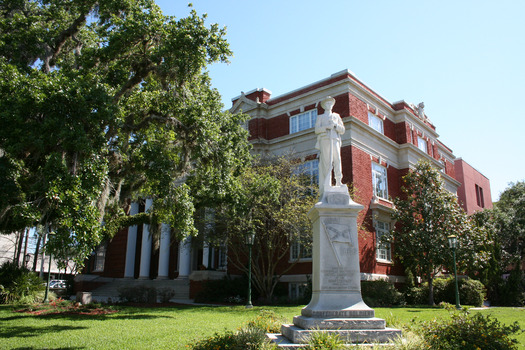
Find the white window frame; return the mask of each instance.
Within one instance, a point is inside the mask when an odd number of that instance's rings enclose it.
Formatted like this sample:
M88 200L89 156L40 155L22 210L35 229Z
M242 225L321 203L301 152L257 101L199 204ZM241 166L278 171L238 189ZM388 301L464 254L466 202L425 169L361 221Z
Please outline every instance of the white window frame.
M293 241L290 245L290 261L292 262L297 261L301 262L308 261L312 261L312 255L313 251L312 250L312 246L301 249L302 245L300 241Z
M290 282L289 285L289 296L291 300L298 300L304 297L305 293L308 288L308 283L302 282Z
M296 166L295 173L298 175L304 175L309 177L311 181L311 183L315 183L314 184L318 183L319 175L319 162L318 158L313 160L307 161L300 164Z
M385 221L375 220L374 225L375 230L376 234L376 260L381 262L385 262L392 263L391 243L381 243L381 237L386 234L390 231L390 223Z
M370 127L379 132L382 134L384 134L384 126L383 119L376 115L370 112L368 112L368 123Z
M418 148L424 152L427 153L428 151L428 147L427 143L428 143L423 137L419 136L418 137Z
M317 116L317 109L313 109L290 117L289 122L289 129L291 134L314 127L316 122Z
M372 161L372 179L373 189L374 195L380 198L388 199L388 180L387 171L386 167Z

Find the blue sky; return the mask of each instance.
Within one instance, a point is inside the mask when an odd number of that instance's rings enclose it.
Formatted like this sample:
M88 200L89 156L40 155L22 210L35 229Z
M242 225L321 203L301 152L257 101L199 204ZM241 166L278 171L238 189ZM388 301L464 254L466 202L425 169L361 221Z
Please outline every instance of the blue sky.
M425 111L435 125L441 141L451 148L456 156L462 158L490 179L493 201L512 182L525 180L525 112L521 103L525 94L525 1L469 1L340 0L336 1L281 0L251 1L229 0L193 0L193 7L199 14L208 13L207 24L217 23L228 28L227 39L234 54L230 64L215 64L209 69L214 85L222 95L225 106L230 107L232 98L255 88L267 88L276 96L322 79L344 69L349 69L368 86L391 102L402 100L413 103L425 102ZM185 0L157 0L165 14L183 17L190 13Z

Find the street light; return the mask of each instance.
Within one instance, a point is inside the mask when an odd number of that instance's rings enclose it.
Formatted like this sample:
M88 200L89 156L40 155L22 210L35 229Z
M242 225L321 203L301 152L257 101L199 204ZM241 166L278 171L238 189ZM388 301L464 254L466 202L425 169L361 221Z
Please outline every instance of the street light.
M246 306L246 308L253 308L251 297L251 280L252 276L251 273L252 251L252 247L254 243L255 238L255 234L252 230L250 233L246 235L246 240L245 242L249 249L248 271L248 298Z
M455 291L456 307L457 309L461 309L459 296L458 283L456 265L456 255L457 241L457 237L454 235L450 235L452 236L448 236L449 247L452 249L453 253L454 265L455 285Z

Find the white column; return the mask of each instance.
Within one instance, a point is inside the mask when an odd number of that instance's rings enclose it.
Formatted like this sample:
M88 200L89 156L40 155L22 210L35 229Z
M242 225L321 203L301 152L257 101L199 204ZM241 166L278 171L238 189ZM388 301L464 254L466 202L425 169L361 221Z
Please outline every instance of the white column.
M140 266L139 279L149 279L149 275L151 259L152 239L149 231L149 227L148 223L143 225L142 242L141 255ZM145 212L149 210L152 204L152 199L146 199Z
M209 265L208 267L209 261L210 249L207 243L204 243L203 247L203 251L202 264L204 266L207 268L211 267Z
M137 229L138 229L137 225L133 225L135 226L128 227L127 243L126 252L125 269L124 278L134 278L135 258L136 251ZM138 213L139 209L139 204L136 202L131 202L130 215L134 215Z
M161 227L161 231L159 251L159 259L158 274L157 279L168 279L169 269L170 247L170 226L163 223Z
M191 237L187 237L179 243L179 274L178 279L185 279L189 277L191 270Z

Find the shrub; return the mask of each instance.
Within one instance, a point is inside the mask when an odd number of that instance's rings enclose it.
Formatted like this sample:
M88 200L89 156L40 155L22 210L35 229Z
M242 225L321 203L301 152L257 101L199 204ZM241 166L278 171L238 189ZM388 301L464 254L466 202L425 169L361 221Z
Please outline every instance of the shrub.
M161 303L168 303L175 295L176 294L174 290L170 288L160 288L157 290L157 294L159 298Z
M195 295L195 302L204 303L222 303L226 302L231 303L237 303L241 304L246 300L248 281L246 277L236 278L231 278L230 275L218 280L208 280L204 282L202 290ZM252 290L252 299L256 301L255 291Z
M460 300L461 304L467 305L480 306L482 305L486 295L485 288L481 282L473 279L460 279L458 283ZM444 302L455 304L455 280L453 276L449 278L436 278L433 283L434 287L434 300L436 304ZM405 293L405 297L407 304L414 305L428 304L428 292L429 294L428 282L424 282L421 287L415 287L411 288Z
M247 322L245 326L247 328L251 328L260 330L266 333L279 333L282 325L285 321L283 317L277 315L274 311L268 310L261 310L257 317Z
M121 302L144 303L156 303L157 299L157 290L153 287L148 287L144 285L137 285L139 286L126 287L122 287L118 289L119 298Z
M344 342L337 333L331 333L323 331L316 331L318 332L313 332L311 336L308 341L308 345L307 345L306 349L312 350L316 349L317 350L333 350L346 349Z
M466 349L485 349L504 350L517 349L517 341L509 336L521 330L517 322L510 326L506 326L501 324L495 319L489 316L478 313L471 315L465 310L458 312L454 312L450 320L436 320L422 323L419 330L421 335L432 349L439 350Z
M405 302L403 294L396 289L393 284L385 280L376 280L372 281L361 281L362 294L364 302L368 305L373 307L386 306L399 305L403 305Z
M26 303L34 302L38 296L45 288L42 280L34 273L23 267L11 262L5 262L0 268L0 303L12 303L22 300Z
M276 349L277 347L269 341L263 331L251 328L244 328L236 332L228 331L223 334L216 333L211 337L199 341L191 348L195 350L214 350L218 349L247 350L257 350Z
M506 279L500 279L493 283L493 285L489 286L491 290L491 301L493 305L508 306L521 306L525 305L525 277L522 271L517 269L511 271Z

